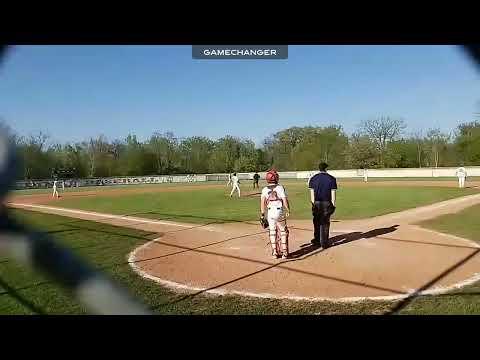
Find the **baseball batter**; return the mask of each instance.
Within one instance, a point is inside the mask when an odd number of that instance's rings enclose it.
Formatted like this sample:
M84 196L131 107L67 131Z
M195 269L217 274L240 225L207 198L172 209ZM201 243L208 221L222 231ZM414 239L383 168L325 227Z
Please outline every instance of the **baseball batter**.
M465 186L465 180L467 176L467 173L465 168L463 167L459 167L456 172L456 176L458 177L459 188L464 188Z
M240 182L238 177L237 177L236 173L233 173L233 175L231 178L232 186L232 190L230 194L230 197L232 197L232 196L236 189L238 192L238 197L242 196L241 195L239 185Z
M270 170L266 175L267 186L262 189L260 204L262 218L265 218L265 210L267 210L267 217L269 228L269 238L272 250L272 258L278 258L287 259L289 254L288 243L288 236L289 234L286 219L289 215L290 210L286 190L282 185L278 184L279 176L275 170ZM280 232L280 242L278 239L278 232Z
M57 180L54 180L53 185L53 192L52 197L55 197L59 198L59 194L57 188Z

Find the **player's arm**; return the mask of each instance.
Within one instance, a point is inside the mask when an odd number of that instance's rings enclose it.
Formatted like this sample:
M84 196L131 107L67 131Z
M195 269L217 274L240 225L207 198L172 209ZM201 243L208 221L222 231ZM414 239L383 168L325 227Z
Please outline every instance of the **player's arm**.
M314 204L315 200L315 195L313 187L311 183L311 178L308 183L308 186L310 194L310 201L312 205Z
M337 183L335 178L333 181L333 185L331 191L331 198L333 206L336 206L336 197Z
M260 206L261 214L264 215L265 213L265 199L263 195L260 198Z

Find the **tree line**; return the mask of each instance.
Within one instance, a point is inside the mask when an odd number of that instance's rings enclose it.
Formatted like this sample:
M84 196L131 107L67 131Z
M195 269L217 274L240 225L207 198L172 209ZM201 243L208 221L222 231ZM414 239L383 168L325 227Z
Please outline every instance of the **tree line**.
M165 174L214 173L264 171L273 166L280 171L316 170L319 161L326 161L332 169L363 168L392 168L431 167L480 165L480 122L474 121L461 123L451 135L436 129L431 129L425 132L407 133L404 121L390 117L378 117L362 122L354 133L347 135L339 125L294 127L279 131L266 138L259 147L253 141L228 135L216 140L197 136L180 139L170 132L155 132L145 141L140 141L132 133L125 138L111 141L104 136L92 137L85 141L73 143L51 143L49 136L43 133L26 136L16 134L3 125L15 147L19 158L18 180L49 178L59 169L68 169L77 178Z

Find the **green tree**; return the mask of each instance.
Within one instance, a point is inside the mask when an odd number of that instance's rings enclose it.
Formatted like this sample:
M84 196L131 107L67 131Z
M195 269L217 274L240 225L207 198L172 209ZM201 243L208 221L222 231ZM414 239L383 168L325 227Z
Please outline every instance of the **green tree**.
M455 140L456 148L460 156L461 161L466 165L480 165L480 123L476 121L473 122L463 123L458 126L458 132L457 136Z

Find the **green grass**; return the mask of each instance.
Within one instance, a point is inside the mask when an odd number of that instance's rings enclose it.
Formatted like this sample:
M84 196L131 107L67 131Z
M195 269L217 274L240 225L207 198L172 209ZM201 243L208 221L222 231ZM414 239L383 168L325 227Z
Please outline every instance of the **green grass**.
M408 314L480 314L480 282L451 293L437 296L429 296L418 298L407 308L402 312ZM449 214L418 223L423 227L441 232L463 237L476 241L480 241L480 223L479 219L480 209L480 205L476 205L468 208L455 214Z
M391 302L382 302L338 303L259 299L236 296L212 296L201 294L186 297L182 294L177 294L153 282L141 278L134 273L126 262L126 256L134 248L155 237L155 234L86 221L19 210L13 210L12 214L22 221L48 232L55 236L58 242L69 248L97 268L104 271L129 290L149 307L156 314L259 314L263 315L284 314L384 314L396 304ZM85 314L86 310L72 298L70 294L36 271L27 270L8 259L0 257L0 314ZM480 314L480 283L455 292L437 296L427 296L416 298L403 309L399 314ZM456 218L459 223L463 223L461 213ZM468 220L469 225L476 224Z
M208 184L209 185L224 184L224 182L211 181L207 182L181 183L170 183L148 184L115 185L93 186L75 187L71 188L67 186L64 191L65 193L74 192L95 191L119 189L128 190L132 190L142 188L148 189L149 188L153 189L163 187L188 186L195 186ZM16 190L12 190L11 193L15 195L28 195L47 194L51 194L53 190L51 188L28 189ZM63 192L61 186L58 186L58 190L60 194Z
M480 205L476 205L463 210L455 214L444 215L433 219L421 222L418 224L424 227L441 232L450 234L478 241L480 241L480 220L479 216L480 212Z
M259 209L259 196L246 196L229 198L229 188L198 189L181 192L126 193L121 196L109 196L108 193L92 196L61 199L57 204L62 207L126 215L134 215L148 218L197 223L241 221L252 221L258 219ZM342 186L338 192L337 209L334 219L352 219L365 218L403 210L465 195L476 193L478 190L440 187L379 187L354 187ZM311 209L308 190L304 183L291 183L286 186L291 204L291 219L311 219ZM244 194L253 190L244 184L242 190Z

